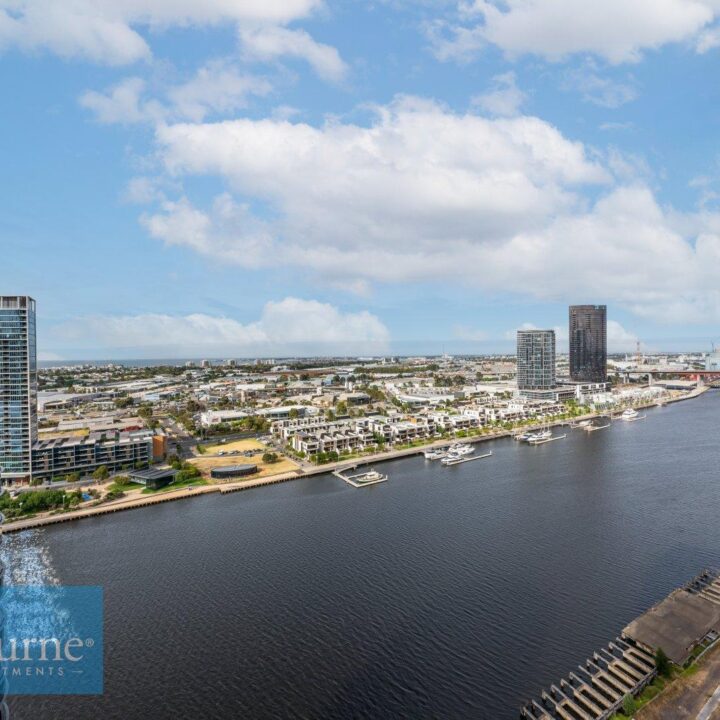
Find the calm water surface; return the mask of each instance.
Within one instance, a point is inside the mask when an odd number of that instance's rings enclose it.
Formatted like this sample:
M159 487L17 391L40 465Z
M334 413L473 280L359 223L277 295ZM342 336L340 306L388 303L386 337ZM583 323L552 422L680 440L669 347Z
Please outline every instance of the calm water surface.
M12 704L14 720L86 719L283 718L333 719L390 718L516 718L521 703L558 679L619 632L626 623L707 565L720 565L720 453L717 430L720 419L720 394L711 391L699 399L649 411L647 419L590 434L572 430L566 440L533 448L510 440L491 442L492 458L447 469L418 457L383 464L389 483L355 490L330 475L231 495L198 498L8 537L5 550L17 581L102 585L106 595L106 693L98 698L15 698Z

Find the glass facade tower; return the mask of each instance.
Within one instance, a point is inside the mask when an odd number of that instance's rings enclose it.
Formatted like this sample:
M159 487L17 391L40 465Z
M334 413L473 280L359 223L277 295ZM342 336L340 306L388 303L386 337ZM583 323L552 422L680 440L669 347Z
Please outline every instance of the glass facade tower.
M519 390L545 390L554 388L556 384L555 355L556 349L555 334L554 330L518 330L517 335L517 384Z
M32 448L37 439L37 368L36 345L36 308L34 299L26 296L0 296L0 482L29 478L32 473Z
M570 377L572 381L587 383L603 383L607 381L607 332L606 305L577 305L569 307L569 353Z

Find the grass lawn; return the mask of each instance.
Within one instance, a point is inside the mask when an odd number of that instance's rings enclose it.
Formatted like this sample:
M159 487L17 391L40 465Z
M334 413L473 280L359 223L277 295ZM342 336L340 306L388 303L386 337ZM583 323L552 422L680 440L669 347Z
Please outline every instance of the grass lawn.
M194 480L181 482L174 482L160 489L156 490L145 488L142 490L142 494L154 494L183 489L189 487L195 487L208 485L208 481L202 478L198 478Z
M38 430L38 437L40 440L70 437L84 437L89 435L89 429L76 429L78 430L55 431L48 431Z
M274 463L263 463L262 455L270 450L265 445L255 440L250 439L231 442L230 443L208 446L205 453L188 461L199 469L207 477L212 469L234 465L253 464L258 466L258 472L246 479L262 477L284 473L292 472L298 469L297 463L280 455L278 461ZM255 453L251 456L238 455L224 455L220 457L213 456L220 452L238 451L242 452L251 450Z
M128 483L113 483L107 487L107 492L128 492L134 490L138 490L142 488L142 484L126 482Z
M203 445L204 451L202 454L213 455L221 451L227 452L234 451L242 452L251 450L261 454L267 451L267 447L257 440L253 439L244 439L223 443Z

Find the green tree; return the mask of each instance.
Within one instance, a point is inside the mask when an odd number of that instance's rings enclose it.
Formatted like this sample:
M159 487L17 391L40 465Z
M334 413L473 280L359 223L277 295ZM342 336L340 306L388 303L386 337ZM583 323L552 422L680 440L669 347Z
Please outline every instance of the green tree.
M294 420L298 419L299 417L299 412L297 408L292 408L289 412L289 419Z
M153 416L153 411L152 406L145 404L139 407L137 412L138 416L147 421L151 420Z
M671 673L671 665L670 660L662 648L658 648L655 655L655 661L658 674L665 677L669 677Z
M102 481L107 479L109 475L108 469L105 465L101 465L93 472L92 476L95 480Z

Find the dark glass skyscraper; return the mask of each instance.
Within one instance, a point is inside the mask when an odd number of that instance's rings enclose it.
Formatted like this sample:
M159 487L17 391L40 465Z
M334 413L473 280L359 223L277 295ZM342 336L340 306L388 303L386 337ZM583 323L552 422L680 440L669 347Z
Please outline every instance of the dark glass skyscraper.
M607 382L607 332L606 305L577 305L569 307L569 359L571 380L578 382L597 383Z
M37 439L37 377L35 300L26 296L0 296L0 481L29 478L32 472L32 447Z

